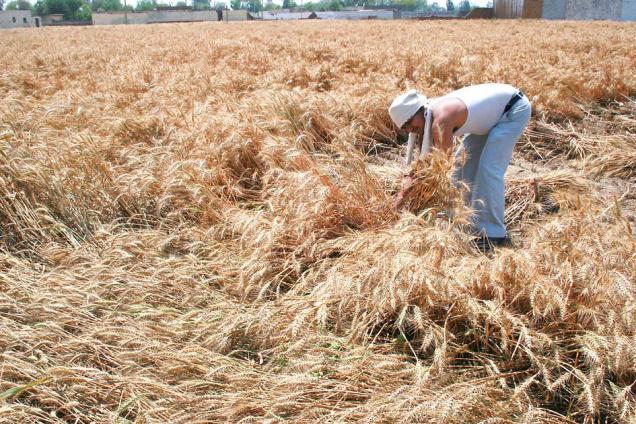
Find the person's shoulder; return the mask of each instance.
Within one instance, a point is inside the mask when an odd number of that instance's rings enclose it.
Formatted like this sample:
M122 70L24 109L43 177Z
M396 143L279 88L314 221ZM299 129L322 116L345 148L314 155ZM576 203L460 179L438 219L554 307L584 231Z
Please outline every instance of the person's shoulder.
M438 120L442 120L451 118L462 112L466 107L464 103L460 99L451 97L446 97L441 99L433 105L432 110L434 118Z

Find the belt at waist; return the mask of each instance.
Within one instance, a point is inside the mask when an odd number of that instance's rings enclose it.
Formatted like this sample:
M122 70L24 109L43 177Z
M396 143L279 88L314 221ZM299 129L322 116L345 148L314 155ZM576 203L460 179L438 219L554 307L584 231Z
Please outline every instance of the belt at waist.
M504 114L510 110L516 103L518 101L524 97L524 93L520 90L512 96L510 100L506 105L504 109Z

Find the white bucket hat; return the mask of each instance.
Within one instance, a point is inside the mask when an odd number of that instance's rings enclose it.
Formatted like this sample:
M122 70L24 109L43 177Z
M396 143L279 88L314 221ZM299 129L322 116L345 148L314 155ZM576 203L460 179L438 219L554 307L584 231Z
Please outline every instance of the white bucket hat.
M388 110L393 122L400 128L423 106L428 105L428 99L424 96L418 93L415 89L411 89L395 98Z

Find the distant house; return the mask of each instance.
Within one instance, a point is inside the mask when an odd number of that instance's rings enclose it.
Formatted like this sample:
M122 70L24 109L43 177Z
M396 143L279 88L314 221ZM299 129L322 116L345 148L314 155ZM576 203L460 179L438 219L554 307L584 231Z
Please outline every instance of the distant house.
M31 27L40 25L39 17L33 18L30 10L9 10L7 11L0 11L0 28L20 28Z
M54 25L56 22L60 22L64 21L64 15L62 14L50 14L42 16L42 25L46 26L50 25Z
M92 13L93 25L146 24L180 22L200 22L211 21L215 22L219 21L219 15L216 10L199 10L177 9L173 8L168 10L157 10L138 12L116 12ZM243 21L252 19L251 15L245 10L222 10L222 19L229 21Z
M321 11L312 12L306 11L302 12L296 11L292 12L286 11L271 11L263 12L263 20L286 20L309 19L338 20L361 20L376 19L387 20L399 18L399 12L391 10L345 10L341 11L329 11L319 12Z
M399 12L392 10L359 10L357 11L334 11L316 12L318 19L333 20L365 20L372 19L389 20L399 18Z
M493 16L493 8L489 7L476 7L471 10L471 11L467 13L464 17L468 19L491 19Z
M520 18L586 20L603 20L632 21L636 20L636 0L494 0L494 18Z
M302 12L276 11L264 11L262 14L262 20L289 20L308 19L312 13L313 15L313 20L317 15L313 12L306 11Z

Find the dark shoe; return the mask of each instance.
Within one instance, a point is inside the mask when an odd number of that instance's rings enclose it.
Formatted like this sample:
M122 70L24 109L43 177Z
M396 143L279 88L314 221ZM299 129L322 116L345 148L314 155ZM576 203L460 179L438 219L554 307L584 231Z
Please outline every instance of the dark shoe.
M514 247L511 239L507 236L503 237L479 237L473 240L478 250L484 253L488 253L492 251L492 249L496 247L501 248L510 248Z
M515 246L514 245L511 238L507 236L503 237L495 238L490 238L491 243L496 247L505 248L512 248Z

